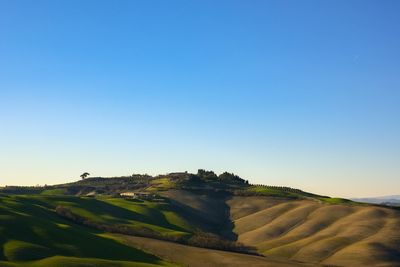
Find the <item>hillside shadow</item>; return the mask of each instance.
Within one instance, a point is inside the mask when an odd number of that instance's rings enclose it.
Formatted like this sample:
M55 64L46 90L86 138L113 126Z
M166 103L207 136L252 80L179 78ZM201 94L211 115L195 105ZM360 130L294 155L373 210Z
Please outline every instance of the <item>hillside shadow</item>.
M234 231L234 227L235 227L234 223L231 218L230 214L231 214L230 206L226 204L227 202L230 198L230 195L229 197L225 197L224 202L225 215L224 218L225 218L224 223L220 231L221 231L221 235L226 238L233 241L237 241L238 240L238 236Z
M391 248L383 244L376 242L369 244L370 248L371 246L375 251L379 251L380 255L380 259L385 261L392 262L396 262L396 263L400 262L400 251L396 249Z
M232 241L236 241L238 236L233 230L234 229L234 225L230 217L230 207L225 203L231 196L225 192L212 192L200 190L187 190L194 194L203 196L207 196L205 205L200 208L195 208L191 205L182 201L175 199L171 199L172 208L183 218L191 224L202 230L202 231L214 233L224 238Z

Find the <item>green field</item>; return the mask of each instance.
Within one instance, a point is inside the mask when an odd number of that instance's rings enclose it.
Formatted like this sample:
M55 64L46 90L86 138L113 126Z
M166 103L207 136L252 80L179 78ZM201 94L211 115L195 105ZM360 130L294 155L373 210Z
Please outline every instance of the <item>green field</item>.
M309 195L308 193L298 190L284 187L277 187L263 186L255 185L247 188L246 191L256 193L260 195L276 197L300 198L302 198Z
M168 201L162 202L143 201L108 197L91 198L67 196L30 196L29 198L39 201L53 209L58 206L66 207L74 213L98 223L103 224L116 224L134 228L146 227L157 232L162 235L169 236L183 236L188 235L192 231L190 224L177 215L171 208Z
M153 255L125 245L101 232L85 227L74 224L58 216L54 211L56 206L61 205L69 207L75 212L101 222L126 224L134 226L138 224L150 226L156 230L167 234L182 235L187 234L185 222L168 209L168 205L146 202L141 203L120 199L96 199L61 196L45 196L41 195L21 196L9 196L1 195L0 200L0 266L151 266L158 265L173 266Z
M334 198L324 197L320 197L322 198L317 198L320 200L326 203L333 204L351 204L353 203L354 205L354 202L350 200L341 198Z

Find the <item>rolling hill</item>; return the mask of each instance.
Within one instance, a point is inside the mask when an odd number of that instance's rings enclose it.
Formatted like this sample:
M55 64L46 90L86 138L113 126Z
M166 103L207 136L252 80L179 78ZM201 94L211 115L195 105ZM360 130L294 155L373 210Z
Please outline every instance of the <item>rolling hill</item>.
M125 245L101 232L72 223L57 216L53 208L58 201L69 204L81 201L78 197L60 197L52 198L37 196L14 196L0 195L0 266L128 266L172 266L174 265L163 261L157 257L134 248ZM89 203L88 210L92 207Z
M238 235L238 240L243 243L254 246L264 255L337 266L400 266L400 233L398 229L400 222L400 211L382 207L354 204L330 204L309 200L299 200L291 201L276 199L272 201L258 197L243 198L236 197L228 201L232 211L231 215L235 226L234 230Z
M90 178L73 183L41 187L5 187L0 192L0 266L176 266L241 266L247 263L252 266L400 266L400 233L397 229L400 222L400 211L395 208L354 202L349 200L318 195L287 187L255 185L233 174L225 173L218 176L210 171L199 170L198 174L174 173L153 177L146 175L135 175L131 177L103 178ZM156 195L151 199L125 199L118 196L119 192L146 192Z

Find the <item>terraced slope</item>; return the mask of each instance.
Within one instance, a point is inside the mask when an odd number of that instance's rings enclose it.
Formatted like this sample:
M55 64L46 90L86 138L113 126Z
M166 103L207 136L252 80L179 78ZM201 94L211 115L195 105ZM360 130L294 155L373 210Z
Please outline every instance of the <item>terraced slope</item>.
M238 235L238 240L246 245L255 246L264 255L307 262L343 266L400 266L400 212L396 210L382 207L353 204L328 204L314 200L293 200L280 198L262 197L235 197L226 202L230 208L235 231Z

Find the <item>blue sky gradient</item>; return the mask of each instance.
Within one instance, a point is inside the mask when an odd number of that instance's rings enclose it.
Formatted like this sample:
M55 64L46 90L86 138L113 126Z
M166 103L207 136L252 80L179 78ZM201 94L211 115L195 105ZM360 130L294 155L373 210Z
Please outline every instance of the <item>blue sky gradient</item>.
M140 173L154 174L185 170L194 172L199 168L212 169L218 172L228 170L257 183L292 186L318 193L344 197L400 194L400 1L68 1L4 1L0 2L0 185L51 184L76 180L86 170L93 175L112 176Z

